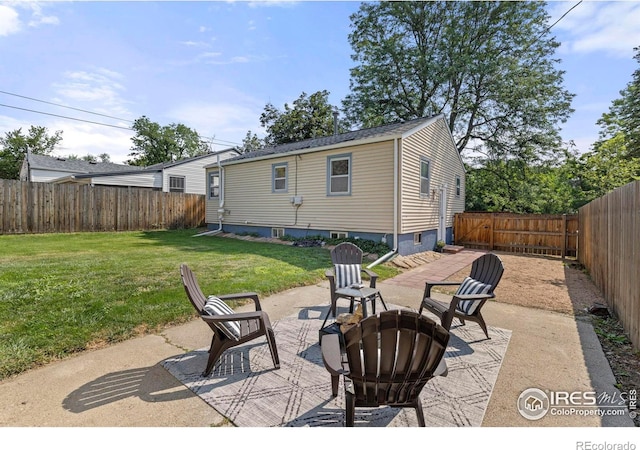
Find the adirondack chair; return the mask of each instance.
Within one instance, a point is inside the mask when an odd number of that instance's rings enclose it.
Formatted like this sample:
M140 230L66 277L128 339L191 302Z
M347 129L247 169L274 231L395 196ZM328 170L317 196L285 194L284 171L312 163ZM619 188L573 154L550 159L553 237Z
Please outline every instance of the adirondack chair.
M458 318L463 326L467 320L478 323L488 339L490 339L485 321L480 311L487 300L495 297L494 290L497 286L504 272L504 267L500 258L492 253L488 253L475 260L472 264L470 275L461 282L443 281L427 281L419 312L420 314L425 309L437 316L445 329L449 330L454 318ZM431 289L435 286L454 286L460 285L450 303L446 304L431 298Z
M273 330L266 312L262 311L258 295L252 292L207 297L203 293L193 272L186 264L181 264L180 271L182 280L187 296L203 321L213 330L213 336L209 352L209 357L205 370L202 375L206 377L210 375L217 361L226 350L265 335L270 350L275 369L280 369L279 359ZM255 305L255 311L243 313L237 313L227 306L224 300L239 300L242 299L252 299Z
M340 375L344 376L346 407L346 427L354 427L356 407L376 407L380 406L401 407L411 407L415 409L419 426L424 427L425 422L420 395L425 384L435 376L447 376L447 370L444 356L449 338L449 332L430 318L408 310L388 310L367 318L344 333L344 349L340 348L339 336L332 334L323 336L321 346L323 361L331 376L333 397L337 396Z
M340 298L348 298L351 302L349 311L353 312L354 302L352 296L342 295L336 291L354 284L358 284L362 283L362 273L365 273L369 278L369 288L375 288L378 275L374 272L366 268L362 267L363 257L363 253L361 249L355 245L349 242L342 242L334 247L331 252L331 256L333 268L326 270L325 275L329 281L330 285L331 301L330 311L334 318L336 316L337 300Z

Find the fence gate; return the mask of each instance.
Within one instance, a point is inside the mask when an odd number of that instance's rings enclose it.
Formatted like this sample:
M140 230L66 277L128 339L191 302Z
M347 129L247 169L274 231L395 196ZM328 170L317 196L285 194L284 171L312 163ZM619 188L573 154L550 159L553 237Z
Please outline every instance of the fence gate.
M568 256L577 257L578 215L557 215L469 212L455 214L454 222L454 244L470 248L534 254Z

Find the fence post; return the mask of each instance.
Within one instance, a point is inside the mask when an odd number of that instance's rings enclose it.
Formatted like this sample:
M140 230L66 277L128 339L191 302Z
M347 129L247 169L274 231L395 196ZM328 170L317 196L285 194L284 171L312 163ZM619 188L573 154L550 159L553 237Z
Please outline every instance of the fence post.
M567 215L563 213L562 218L562 235L561 252L561 256L563 263L564 261L566 256L567 238Z
M493 251L494 249L494 235L495 223L496 215L495 213L491 213L490 220L490 226L489 247L489 251Z

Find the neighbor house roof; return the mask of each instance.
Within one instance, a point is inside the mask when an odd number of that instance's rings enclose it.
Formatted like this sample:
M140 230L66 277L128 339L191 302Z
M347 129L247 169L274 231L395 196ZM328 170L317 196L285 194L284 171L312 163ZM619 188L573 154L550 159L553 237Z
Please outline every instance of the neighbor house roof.
M42 169L69 172L73 174L73 178L89 178L99 176L106 176L125 175L146 172L160 172L164 169L172 167L228 152L233 152L238 153L235 149L227 149L170 162L166 162L144 167L140 166L110 163L94 162L90 162L82 160L69 160L64 158L30 154L29 157L29 164L31 169Z
M275 157L287 153L297 151L319 149L334 146L345 143L355 141L391 139L395 137L400 137L405 133L431 121L441 116L433 116L435 117L422 118L400 122L338 134L268 147L259 150L246 153L236 157L225 160L224 164L232 163L252 159L268 157Z
M229 152L235 153L239 155L239 152L233 148L228 148L226 149L217 151L193 157L187 158L182 159L170 162L165 162L152 165L145 168L152 170L172 167L186 163L213 156Z
M139 170L143 168L128 165L102 162L90 162L82 160L72 160L64 158L44 155L29 154L28 159L29 165L31 169L39 169L61 171L75 173L109 173Z

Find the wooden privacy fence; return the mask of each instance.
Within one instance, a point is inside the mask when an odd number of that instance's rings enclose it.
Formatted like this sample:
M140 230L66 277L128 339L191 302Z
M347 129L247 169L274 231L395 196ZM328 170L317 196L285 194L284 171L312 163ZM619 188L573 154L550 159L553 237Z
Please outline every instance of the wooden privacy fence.
M577 241L578 215L550 215L476 212L455 213L454 220L454 238L455 244L470 248L548 255L571 256L577 256Z
M579 215L581 228L579 245L580 249L578 260L586 267L593 281L601 290L609 306L618 317L636 350L640 350L640 181L636 181L615 190L604 196L599 198L580 208Z
M205 219L205 195L171 193L135 188L109 187L72 184L33 183L10 180L0 180L0 234L47 233L111 231L126 231L160 229L193 228L203 225Z

